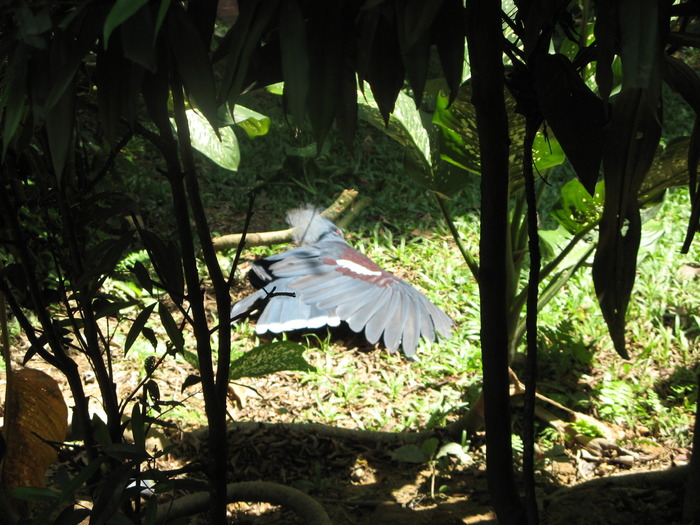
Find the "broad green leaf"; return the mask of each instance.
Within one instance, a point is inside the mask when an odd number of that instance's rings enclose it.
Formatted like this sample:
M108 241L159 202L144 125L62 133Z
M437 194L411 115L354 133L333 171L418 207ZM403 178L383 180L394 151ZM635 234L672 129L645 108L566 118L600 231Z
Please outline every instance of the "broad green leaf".
M282 341L261 345L245 353L231 363L228 379L233 380L245 377L257 377L281 371L293 370L304 371L311 371L315 369L303 357L304 347L300 344L287 341Z
M106 18L103 31L104 48L107 48L110 37L113 31L131 17L140 9L147 4L147 0L116 0Z
M467 82L460 87L459 94L452 104L444 94L439 94L433 120L440 130L440 155L442 159L474 174L480 174L481 166L480 151L475 109L472 103L471 83ZM514 190L523 186L522 170L522 146L525 134L525 118L516 111L516 100L506 91L505 98L509 121L509 131L511 142L510 177ZM551 135L547 137L539 130L533 145L533 157L536 169L540 172L562 163L564 159L564 154L559 144Z
M556 266L551 268L547 267L549 275L557 269L566 269L581 263L582 257L586 256L585 264L592 264L593 260L590 252L591 246L597 244L597 230L592 230L590 234L573 246L569 246L575 236L563 226L559 225L555 230L539 230L538 235L542 241L543 255L547 260L553 257L558 257ZM568 250L565 255L563 250Z
M430 458L421 448L414 444L408 444L400 447L391 453L392 460L406 463L419 464L428 462Z
M234 109L232 124L238 125L240 127L245 131L249 138L253 138L258 136L262 136L268 133L270 128L270 118L251 109L237 105Z
M436 459L440 458L447 455L451 455L456 457L464 464L465 464L471 461L471 457L465 452L465 448L458 443L453 442L449 442L442 446L436 455Z
M199 359L196 353L188 350L184 349L182 353L184 360L193 367L197 370L199 370Z
M26 501L42 502L57 501L61 499L61 493L53 489L46 487L18 487L13 489L9 492L10 497Z
M187 110L186 113L190 130L190 137L192 146L218 165L226 169L233 171L237 171L240 161L240 151L237 139L233 130L229 127L223 127L219 129L218 136L214 129L208 120L202 116L195 110ZM174 118L171 122L175 128Z
M570 233L575 234L599 222L602 215L605 196L605 187L602 181L597 184L592 197L578 180L574 179L562 186L560 198L554 206L551 212L552 217Z

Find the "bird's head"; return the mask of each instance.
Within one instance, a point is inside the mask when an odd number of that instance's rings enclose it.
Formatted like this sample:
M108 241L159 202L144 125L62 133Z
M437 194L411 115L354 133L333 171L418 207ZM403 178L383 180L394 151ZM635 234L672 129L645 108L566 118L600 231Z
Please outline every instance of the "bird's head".
M293 236L295 243L299 245L312 245L317 243L325 236L337 236L342 238L342 234L339 228L320 214L320 210L309 204L289 211L286 216L287 223L294 229Z

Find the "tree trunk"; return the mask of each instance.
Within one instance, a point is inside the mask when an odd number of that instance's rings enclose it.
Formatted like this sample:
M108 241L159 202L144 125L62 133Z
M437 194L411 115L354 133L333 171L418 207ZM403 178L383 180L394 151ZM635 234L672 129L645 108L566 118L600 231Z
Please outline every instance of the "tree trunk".
M504 98L504 71L502 63L501 3L493 0L473 0L467 3L467 40L472 71L473 97L480 140L481 168L481 230L479 283L481 306L481 335L484 388L487 459L487 479L493 505L501 525L526 523L526 516L517 489L514 477L511 438L508 365L507 304L506 280L509 145L508 124Z

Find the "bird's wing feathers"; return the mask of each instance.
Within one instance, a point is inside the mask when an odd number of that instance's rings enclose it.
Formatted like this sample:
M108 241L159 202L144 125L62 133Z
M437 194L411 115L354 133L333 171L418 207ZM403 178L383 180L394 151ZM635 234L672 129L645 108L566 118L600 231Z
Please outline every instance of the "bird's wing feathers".
M420 338L433 341L437 333L446 338L451 336L453 323L451 319L411 285L386 271L363 254L354 249L339 236L337 228L329 231L332 235L328 239L323 235L319 220L311 237L318 237L317 242L289 250L253 263L254 278L250 282L266 287L234 305L231 317L250 308L275 288L275 295L263 310L257 324L257 333L269 331L276 333L298 329L317 328L327 325L338 326L341 320L346 322L354 332L364 331L366 339L373 345L382 337L385 345L392 353L401 346L408 357L414 354ZM334 226L324 219L327 229Z

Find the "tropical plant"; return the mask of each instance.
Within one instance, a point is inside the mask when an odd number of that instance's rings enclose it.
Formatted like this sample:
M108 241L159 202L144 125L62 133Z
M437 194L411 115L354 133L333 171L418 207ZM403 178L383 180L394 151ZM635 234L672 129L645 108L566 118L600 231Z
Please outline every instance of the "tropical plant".
M63 371L75 395L76 413L89 455L96 460L100 451L77 370L65 350L73 343L89 357L101 386L107 432L113 443L121 442L120 404L110 384L110 359L100 320L123 309L120 303L101 294L99 287L139 228L140 237L155 257L158 285L169 297L168 305L193 332L209 426L211 522L224 523L227 494L225 409L231 351L229 279L218 264L199 189L188 111L194 109L218 131L220 109L226 102L231 109L250 86L285 81L283 98L293 123L308 118L317 142L323 143L334 121L348 145L352 142L357 118L357 88L372 92L383 120L387 123L406 79L420 105L434 50L445 76L450 102L458 100L467 38L481 175L481 233L479 278L489 487L501 522L537 522L532 441L524 440L527 513L520 499L513 472L508 389L508 346L510 266L514 255L508 251L511 154L520 150L527 212L530 283L541 282L532 145L544 121L560 144L585 189L592 195L602 166L605 196L593 269L597 294L616 349L625 356L625 315L632 290L641 231L639 193L650 170L659 142L662 79L700 115L700 80L689 66L670 52L697 41L686 32L688 20L699 14L697 4L630 0L611 2L522 2L502 8L498 2L446 0L432 2L388 0L367 3L302 0L240 1L236 23L219 31L215 25L217 2L135 1L36 4L20 0L5 7L1 19L0 102L3 129L0 174L4 257L10 261L0 275L0 286L37 355ZM126 202L114 195L113 160L135 134L153 145L162 157L158 172L168 183L176 229L174 239L148 234ZM528 381L527 408L532 423L536 361L538 286L530 284L527 298ZM696 171L698 148L696 125L688 147L688 176L693 206L685 247L692 241L700 216ZM521 142L511 144L505 85L526 120ZM197 264L200 253L216 296L216 322L207 317ZM104 470L113 473L134 466L109 456ZM178 329L167 330L174 348L181 348ZM552 54L551 49L567 39L570 52ZM170 323L169 308L158 306L162 324ZM587 83L580 71L594 71L594 82ZM688 516L698 516L697 503L688 505ZM616 74L621 80L619 93L614 93ZM77 339L66 341L66 326Z

